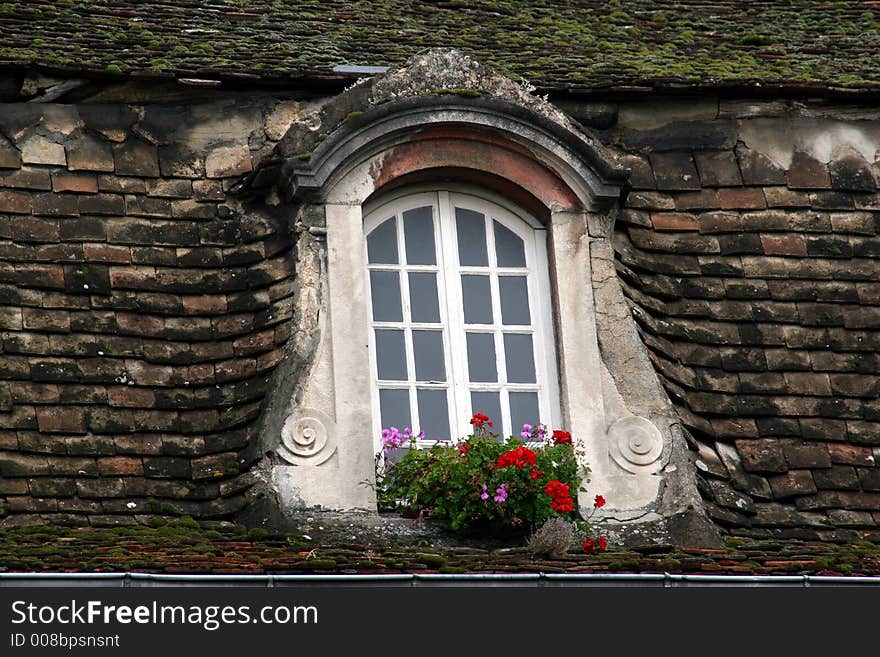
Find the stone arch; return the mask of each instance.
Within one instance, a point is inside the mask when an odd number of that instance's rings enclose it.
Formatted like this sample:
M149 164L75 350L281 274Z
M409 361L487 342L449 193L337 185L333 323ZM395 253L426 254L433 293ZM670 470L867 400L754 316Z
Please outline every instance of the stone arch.
M598 141L545 101L455 51L441 50L419 57L405 67L359 84L325 107L312 125L292 127L275 157L253 175L249 184L270 179L298 217L297 307L286 367L281 367L263 422L266 484L281 511L314 506L341 509L376 508L369 485L373 472L372 440L355 438L370 425L367 330L364 276L365 266L361 206L367 199L397 186L438 176L512 190L524 203L533 205L547 221L563 417L566 425L582 441L593 476L589 494L581 497L582 508L589 508L592 494L603 494L609 503L604 516L610 530L650 526L660 532L710 526L701 512L686 449L674 412L655 375L617 283L609 238L628 173Z

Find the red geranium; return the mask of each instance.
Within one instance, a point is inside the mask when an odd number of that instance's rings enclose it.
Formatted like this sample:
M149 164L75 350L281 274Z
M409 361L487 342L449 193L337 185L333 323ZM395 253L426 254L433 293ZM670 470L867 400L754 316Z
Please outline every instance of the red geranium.
M566 444L571 444L572 440L570 432L566 431L558 430L554 430L552 435L553 441L555 445Z
M475 413L471 419L470 422L475 428L479 429L485 426L489 427L493 427L493 422L491 422L488 416L482 413Z
M595 554L595 545L591 537L587 536L582 543L582 548L586 554Z
M467 443L463 443L459 445L459 453L462 455L466 455L469 449L470 449L470 445Z
M497 468L500 469L511 466L515 466L520 470L527 465L531 466L535 464L537 456L535 452L523 446L520 446L503 454L497 459Z
M602 507L606 504L606 502L605 498L601 495L595 495L594 508L598 509Z
M541 478L543 474L539 469L535 468L533 468L530 472L529 474L531 479L536 480L540 479Z
M604 551L607 547L607 540L604 536L600 536L598 539L598 546L600 550Z
M553 498L550 505L552 509L560 513L571 513L574 509L574 501L569 494L569 486L557 480L551 480L546 486L544 492Z

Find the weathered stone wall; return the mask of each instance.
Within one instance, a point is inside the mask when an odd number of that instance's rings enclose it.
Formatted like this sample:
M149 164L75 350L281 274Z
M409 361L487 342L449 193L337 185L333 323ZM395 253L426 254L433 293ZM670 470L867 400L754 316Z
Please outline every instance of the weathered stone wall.
M229 190L279 138L298 115L297 103L248 98L181 106L113 104L7 104L0 107L0 512L0 525L47 522L100 525L149 521L154 514L226 517L244 506L254 454L254 429L269 376L280 359L289 330L292 262L288 212L273 211L272 203L251 207L229 195Z
M875 460L880 454L880 197L877 192L880 115L867 109L816 104L734 101L701 98L614 106L581 106L587 120L601 124L607 141L618 146L632 170L632 191L617 223L618 272L650 355L690 435L707 511L719 525L740 534L837 540L880 539L880 468Z

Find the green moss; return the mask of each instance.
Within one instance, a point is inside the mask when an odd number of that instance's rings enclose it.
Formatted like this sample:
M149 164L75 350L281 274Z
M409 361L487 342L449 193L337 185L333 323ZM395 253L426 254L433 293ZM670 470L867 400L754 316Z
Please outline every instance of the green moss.
M266 540L269 536L269 532L262 528L257 527L249 530L247 534L248 539L252 541L262 541Z

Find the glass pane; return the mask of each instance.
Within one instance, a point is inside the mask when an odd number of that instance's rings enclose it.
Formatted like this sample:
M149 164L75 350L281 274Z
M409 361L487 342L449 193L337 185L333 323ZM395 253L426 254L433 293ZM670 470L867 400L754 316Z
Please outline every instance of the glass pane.
M525 267L526 265L523 240L513 232L497 221L493 221L494 227L496 249L497 263L498 267Z
M459 258L460 266L488 266L485 223L484 215L474 211L455 207Z
M370 271L370 279L373 319L374 321L403 322L399 274L395 271Z
M393 216L383 222L370 233L367 238L368 254L368 262L371 264L398 264L398 255L396 229L396 221Z
M403 216L407 263L419 265L436 265L432 211L431 205L404 211Z
M490 281L489 276L467 275L462 275L462 291L464 310L464 321L468 324L491 324L493 320Z
M409 400L409 391L396 389L380 389L379 393L380 397L380 411L382 428L389 428L393 426L397 428L401 431L406 427L411 427L411 420Z
M530 325L530 317L527 281L526 276L499 276L499 285L502 319L502 323L506 325Z
M405 350L404 334L403 330L382 330L375 330L378 378L382 380L392 380L403 381L408 380L407 373Z
M421 381L446 381L442 331L435 331L413 330L412 334L413 348L415 360L416 380Z
M413 322L440 323L436 274L432 272L409 272L409 290L411 309L411 317Z
M519 437L523 424L528 424L534 427L539 423L539 418L538 395L536 392L509 392L509 401L511 417L511 433L515 436Z
M494 335L490 333L471 333L466 333L468 358L469 378L470 382L497 382L497 376Z
M536 383L534 358L532 344L532 336L528 334L508 334L503 335L507 373L507 382L512 383Z
M424 431L426 440L450 440L447 398L447 390L434 390L418 389L417 395L419 418L419 431Z
M502 419L499 392L471 391L471 397L472 413L482 413L488 416L495 426L490 431L497 433L503 437L504 435L502 424Z

